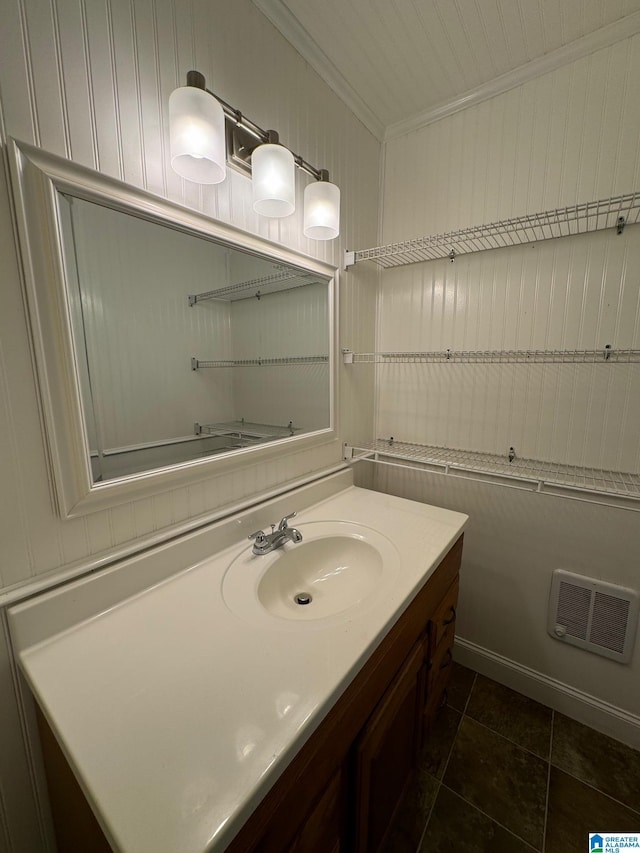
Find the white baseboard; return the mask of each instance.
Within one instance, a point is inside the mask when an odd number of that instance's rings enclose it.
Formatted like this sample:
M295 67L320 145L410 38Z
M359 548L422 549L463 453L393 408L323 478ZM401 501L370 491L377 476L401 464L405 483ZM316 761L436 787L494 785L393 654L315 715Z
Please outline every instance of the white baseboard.
M640 716L628 712L584 692L457 636L455 643L454 660L514 690L635 748L640 750Z

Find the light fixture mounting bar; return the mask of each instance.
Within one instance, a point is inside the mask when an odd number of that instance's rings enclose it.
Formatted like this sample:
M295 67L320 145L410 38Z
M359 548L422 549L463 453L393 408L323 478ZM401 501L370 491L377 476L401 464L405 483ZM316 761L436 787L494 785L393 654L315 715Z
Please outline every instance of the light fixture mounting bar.
M235 108L219 96L207 88L204 75L197 71L192 70L187 73L187 85L202 89L215 98L221 105L226 118L230 122L241 128L256 139L261 144L277 141L277 134L271 130L265 130L249 119L239 110ZM295 152L291 152L297 167L318 181L329 181L329 172L325 169L319 169L315 167Z

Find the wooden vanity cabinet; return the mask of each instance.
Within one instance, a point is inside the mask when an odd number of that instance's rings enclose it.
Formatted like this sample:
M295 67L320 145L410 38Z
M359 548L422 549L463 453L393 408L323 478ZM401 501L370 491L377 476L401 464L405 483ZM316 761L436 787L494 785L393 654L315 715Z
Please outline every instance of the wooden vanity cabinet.
M304 823L286 849L287 853L310 853L321 850L330 853L338 853L345 850L344 841L346 836L347 816L345 808L347 801L347 776L346 767L339 767L332 777L312 810L306 817ZM277 829L273 839L277 842ZM259 849L264 849L262 844Z
M428 631L429 636L428 645L429 650L427 668L428 672L423 724L423 736L427 737L438 711L446 702L449 677L453 656L453 647L455 636L455 624L459 582L457 577L447 591L429 622Z
M424 696L425 646L422 641L417 643L366 724L356 744L355 797L355 833L353 849L357 853L365 853L370 850L378 850L385 837L387 829L411 779L420 745L420 711Z
M462 542L461 536L344 693L231 843L227 853L376 853L382 846L411 777L422 746L444 697L451 667Z
M461 536L375 651L283 773L227 848L227 853L375 853L382 847L412 774L421 747L446 693L455 628L455 612L462 547ZM50 797L60 853L83 853L110 848L44 719L40 714L41 735L49 789L62 795ZM89 829L78 818L85 815Z

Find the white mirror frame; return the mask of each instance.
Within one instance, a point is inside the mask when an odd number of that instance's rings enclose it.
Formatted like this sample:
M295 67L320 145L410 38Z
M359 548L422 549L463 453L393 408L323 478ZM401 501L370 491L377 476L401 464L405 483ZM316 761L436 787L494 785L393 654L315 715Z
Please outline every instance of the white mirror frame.
M197 212L17 140L10 140L9 148L12 182L24 274L24 283L42 417L50 485L56 510L62 518L71 518L171 489L239 467L314 447L336 439L337 360L335 356L338 276L335 267L215 220ZM56 198L60 192L304 269L328 279L330 378L330 427L256 447L246 448L98 483L92 482L87 435L80 391L79 368L73 342L71 309L65 271L60 214Z

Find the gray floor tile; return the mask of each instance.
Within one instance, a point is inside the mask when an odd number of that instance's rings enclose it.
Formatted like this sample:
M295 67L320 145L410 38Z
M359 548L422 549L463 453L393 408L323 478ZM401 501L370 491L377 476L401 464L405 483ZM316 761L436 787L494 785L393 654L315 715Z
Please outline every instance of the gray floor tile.
M634 810L640 812L640 752L567 717L557 712L554 720L552 754L552 764L614 798Z
M467 715L512 741L547 760L549 756L551 736L552 713L551 709L488 678L478 675L472 690L466 710Z
M550 780L548 812L545 853L585 853L588 849L588 841L589 833L598 832L632 832L640 834L640 814L635 813L619 803L552 766Z
M439 787L439 782L426 771L420 770L409 789L397 814L391 831L381 853L415 853L423 833Z
M437 779L441 779L447 763L462 716L459 712L446 705L438 712L420 760L420 766Z
M543 836L548 770L548 763L504 738L473 720L465 716L461 722L443 781L447 786L483 812L537 849L541 849Z
M454 664L447 705L442 709L421 758L418 781L409 791L383 853L414 853L431 810L431 815L420 849L424 853L442 853L453 850L459 853L527 853L541 850L547 792L550 710L460 665ZM589 832L640 832L640 753L556 712L553 727L552 756L546 820L545 853L586 853Z
M443 785L438 794L420 849L421 853L495 853L531 853L534 849L499 825Z

